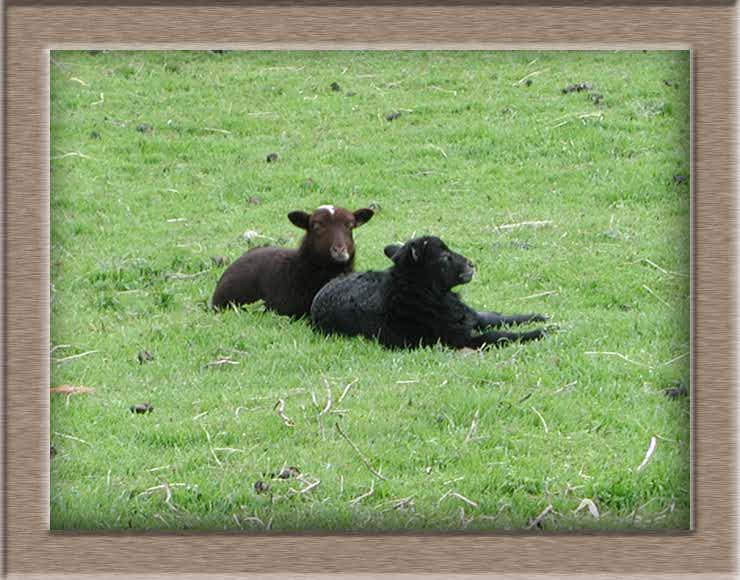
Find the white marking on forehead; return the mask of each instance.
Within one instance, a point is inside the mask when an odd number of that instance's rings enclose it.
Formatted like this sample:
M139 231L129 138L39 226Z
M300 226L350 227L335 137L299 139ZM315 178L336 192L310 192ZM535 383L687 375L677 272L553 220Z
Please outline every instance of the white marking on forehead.
M319 210L325 210L327 211L333 216L335 212L335 206L331 205L322 205L317 208L317 212Z

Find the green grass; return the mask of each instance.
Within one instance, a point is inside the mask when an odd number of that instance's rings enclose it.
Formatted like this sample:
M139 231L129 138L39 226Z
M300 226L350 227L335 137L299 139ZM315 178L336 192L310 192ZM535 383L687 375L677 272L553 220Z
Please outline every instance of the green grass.
M402 530L521 530L550 503L555 511L542 522L545 530L687 528L690 514L689 400L668 400L662 391L689 372L689 225L689 184L673 178L689 174L689 60L687 52L430 52L53 52L51 71L52 344L54 360L96 350L87 356L52 364L52 383L95 387L95 394L51 397L51 523L52 529ZM424 233L438 235L477 264L478 276L460 292L476 309L548 313L561 331L540 342L481 353L463 353L437 348L395 353L363 339L322 338L305 324L262 312L259 305L216 315L205 307L224 267L212 264L211 256L235 258L249 247L242 234L249 229L291 246L301 238L285 214L327 202L354 209L376 203L382 209L356 234L358 270L386 268L383 246ZM321 484L300 495L307 482L269 478L287 464ZM335 428L336 422L387 480L377 480ZM602 518L574 511L584 497L595 501ZM561 93L561 87L583 81L594 84L592 92ZM546 220L550 226L497 229L502 224ZM652 435L659 443L650 463L638 472ZM286 426L273 408L281 398L295 427ZM133 415L128 407L146 401L155 407L150 415ZM333 409L318 417L327 399L325 380L332 389ZM239 365L205 366L226 355ZM374 483L374 493L353 505L349 503ZM153 353L153 362L138 364L141 349ZM270 492L256 493L257 480L269 481ZM337 402L346 384L357 379L341 403ZM164 489L146 489L172 484L170 506ZM280 154L277 163L264 162L271 151ZM477 427L466 442L477 412Z

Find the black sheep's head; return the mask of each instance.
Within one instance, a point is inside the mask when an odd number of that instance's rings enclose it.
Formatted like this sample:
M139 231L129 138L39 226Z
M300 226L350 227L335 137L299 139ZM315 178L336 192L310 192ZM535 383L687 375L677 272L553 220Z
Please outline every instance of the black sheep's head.
M395 264L394 269L413 276L429 284L446 290L458 285L468 283L473 277L475 271L473 263L462 255L452 251L447 246L440 238L432 236L425 236L408 241L404 245L394 244L385 247L384 252Z
M371 219L374 213L371 209L364 208L351 212L349 210L331 205L321 205L312 214L302 211L289 212L288 217L293 224L307 232L303 241L302 245L316 260L341 265L349 265L353 263L355 251L352 230L362 225Z

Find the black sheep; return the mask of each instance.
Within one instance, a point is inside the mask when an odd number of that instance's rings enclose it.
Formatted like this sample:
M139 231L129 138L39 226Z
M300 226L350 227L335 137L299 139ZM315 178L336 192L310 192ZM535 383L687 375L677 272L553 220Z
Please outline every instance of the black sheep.
M249 304L262 299L267 309L296 318L307 315L316 292L327 282L333 278L353 271L355 252L352 230L370 220L373 215L372 209L360 209L354 212L329 205L319 206L312 214L301 211L294 211L288 214L290 221L298 227L307 231L298 249L265 246L251 249L229 266L220 279L212 297L212 306L218 309L233 305Z
M388 348L413 348L432 345L438 342L453 348L479 348L485 346L499 346L510 341L526 341L540 338L546 334L543 328L520 333L492 330L486 328L521 323L546 321L547 317L537 314L506 316L493 312L478 312L467 306L451 288L470 282L474 273L474 266L467 258L450 250L440 238L428 236L411 240L402 246L394 245L385 247L385 254L395 262L389 270L350 274L330 281L316 294L311 307L311 317L314 327L323 332L347 335L361 335L375 339Z

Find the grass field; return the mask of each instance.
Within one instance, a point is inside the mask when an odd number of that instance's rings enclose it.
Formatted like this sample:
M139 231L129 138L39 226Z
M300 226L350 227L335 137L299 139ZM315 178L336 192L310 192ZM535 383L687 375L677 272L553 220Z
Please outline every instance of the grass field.
M523 529L550 504L554 508L541 522L543 530L687 528L690 510L689 397L667 398L663 390L689 378L689 58L687 52L52 52L51 74L51 207L52 341L51 384L94 387L95 393L51 396L51 529L490 530ZM223 267L214 256L237 257L255 242L296 246L302 234L285 217L293 209L311 210L321 204L379 208L373 220L355 232L358 270L386 268L383 246L425 233L437 235L477 264L477 277L460 292L477 309L547 313L561 330L543 341L479 353L433 348L395 353L366 340L316 336L308 325L263 312L259 305L215 315L206 306ZM275 478L287 465L299 468L300 478ZM337 426L384 478L374 476ZM154 412L135 415L130 406L150 402ZM563 93L561 88L584 81L591 89ZM274 407L281 400L293 426L287 426ZM657 446L648 463L638 471L654 436ZM591 499L600 518L578 506ZM149 351L154 360L139 363L138 352Z

